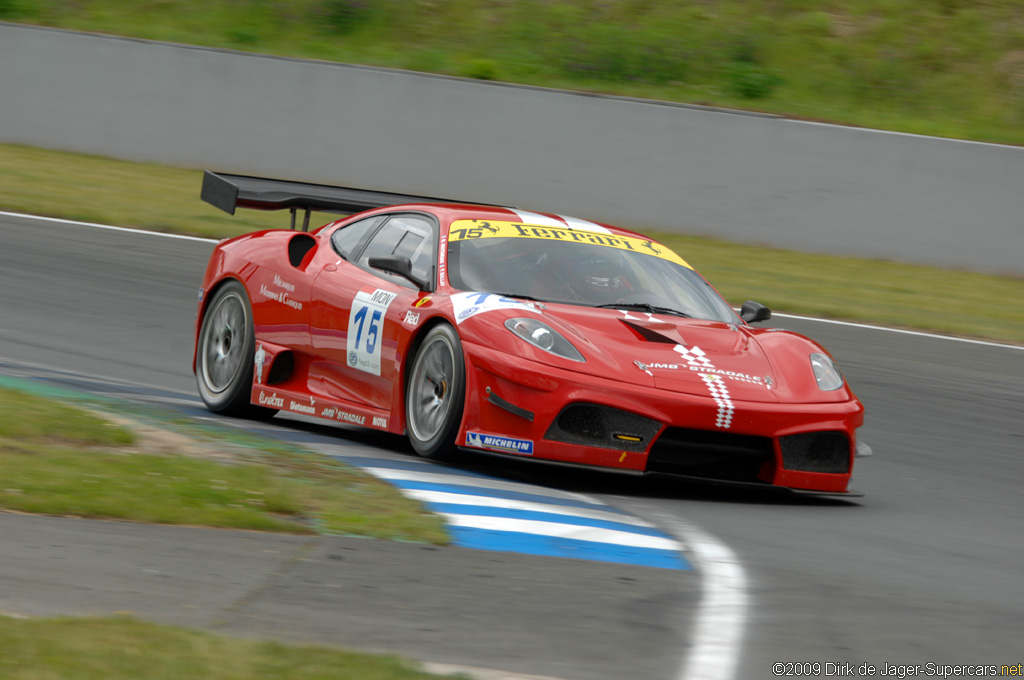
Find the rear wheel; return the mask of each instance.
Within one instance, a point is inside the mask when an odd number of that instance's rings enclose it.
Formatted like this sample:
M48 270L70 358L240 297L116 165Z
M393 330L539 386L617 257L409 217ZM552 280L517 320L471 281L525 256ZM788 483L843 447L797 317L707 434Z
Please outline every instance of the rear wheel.
M244 286L236 281L230 281L218 289L208 307L201 326L197 344L196 373L199 394L206 405L213 412L242 417L267 418L275 414L276 410L254 405L250 401L254 368L255 340L250 302Z
M453 458L456 454L455 440L462 417L465 398L465 369L461 343L455 330L447 323L433 328L428 332L414 357L408 380L405 400L407 432L411 444L419 455L436 459Z

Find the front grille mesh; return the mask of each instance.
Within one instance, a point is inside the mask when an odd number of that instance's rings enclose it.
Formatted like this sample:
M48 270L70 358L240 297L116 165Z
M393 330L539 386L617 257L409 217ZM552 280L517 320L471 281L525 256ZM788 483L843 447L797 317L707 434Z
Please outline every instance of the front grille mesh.
M785 436L780 438L783 466L786 470L832 473L847 473L849 469L851 448L849 439L845 433L837 431L824 431Z
M658 421L617 409L587 402L568 405L554 420L545 435L545 439L567 443L634 452L644 451L662 426ZM638 440L620 439L616 435Z
M720 480L754 482L763 464L774 459L774 450L771 438L716 431L697 430L685 428L668 428L657 440L649 454L646 471L679 474Z

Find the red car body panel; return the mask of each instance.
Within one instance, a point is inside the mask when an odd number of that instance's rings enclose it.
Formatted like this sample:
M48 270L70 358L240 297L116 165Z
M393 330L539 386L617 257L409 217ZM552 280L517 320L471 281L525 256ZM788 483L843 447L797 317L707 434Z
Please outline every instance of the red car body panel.
M663 471L833 493L847 492L856 449L855 430L862 424L864 408L846 385L828 392L818 388L807 357L826 351L808 338L786 331L753 328L737 318L731 323L565 304L510 301L500 304L484 294L469 298L451 286L447 274L448 233L453 222L470 219L521 222L521 213L502 208L458 205L416 204L370 210L332 223L311 234L285 230L263 231L220 242L215 248L202 283L196 330L198 335L207 303L221 283L234 279L244 284L251 303L256 339L261 348L251 394L251 403L399 434L405 432L405 390L407 363L427 330L437 323L449 323L461 338L466 370L466 400L456 444L463 447L547 460L639 472ZM373 215L398 213L429 214L439 225L436 290L424 293L344 260L329 242L334 230ZM599 407L640 417L650 428L639 442L627 437L620 446L580 444L577 434L562 432L559 417L569 406L581 404ZM805 448L815 433L840 433L849 460L843 471L786 468L785 451ZM538 317L571 342L587 359L581 363L546 352L520 339L504 326L507 318ZM379 355L353 356L348 339L356 299L362 314L379 313ZM673 451L659 452L663 441L692 437L703 443L690 453L711 467L688 469ZM743 474L721 473L715 450L746 462ZM273 379L277 358L290 353L290 371L279 380ZM599 224L610 237L645 238L631 231ZM542 226L567 220L553 215L540 215Z

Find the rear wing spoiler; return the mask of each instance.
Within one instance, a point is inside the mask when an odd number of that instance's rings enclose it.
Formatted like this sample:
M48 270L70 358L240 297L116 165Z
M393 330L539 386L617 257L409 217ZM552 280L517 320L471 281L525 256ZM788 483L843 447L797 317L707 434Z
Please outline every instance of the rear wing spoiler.
M453 200L299 182L220 173L205 170L200 199L234 216L236 208L267 210L289 209L291 213L291 229L296 229L296 211L300 209L306 211L302 231L308 231L310 213L314 210L350 214L374 208L410 203L463 203Z

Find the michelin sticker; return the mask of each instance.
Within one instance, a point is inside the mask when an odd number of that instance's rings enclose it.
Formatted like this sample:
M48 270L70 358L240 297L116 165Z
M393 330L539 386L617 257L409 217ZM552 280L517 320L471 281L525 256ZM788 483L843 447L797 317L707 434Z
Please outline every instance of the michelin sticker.
M457 325L479 313L501 309L518 309L538 313L537 305L531 302L504 297L493 293L461 293L450 296Z
M360 290L353 301L348 325L347 344L348 365L352 368L379 376L381 367L381 351L383 324L388 308L398 294L379 289L372 291Z
M491 435L475 432L468 432L466 438L466 445L470 447L480 448L522 455L533 455L533 441L521 439Z

